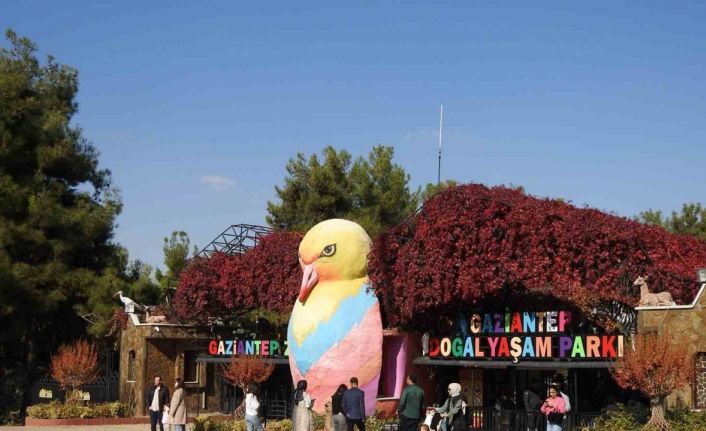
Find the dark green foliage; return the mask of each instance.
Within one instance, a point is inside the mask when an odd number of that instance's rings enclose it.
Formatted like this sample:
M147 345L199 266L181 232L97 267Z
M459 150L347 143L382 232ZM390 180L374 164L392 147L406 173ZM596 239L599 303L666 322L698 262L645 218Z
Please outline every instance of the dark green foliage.
M98 169L98 152L82 135L81 129L70 123L78 108L74 98L78 89L77 70L58 64L50 56L43 66L35 56L36 46L29 40L7 31L9 47L0 50L0 338L0 415L19 408L27 382L36 377L38 369L61 342L72 339L84 333L87 320L100 322L104 314L109 318L113 314L106 309L113 293L125 285L121 276L127 257L113 241L114 221L121 208L120 196L110 187L110 171Z
M268 202L268 211L267 222L274 227L298 231L305 231L320 221L332 218L346 218L357 222L365 228L371 236L387 227L396 225L415 210L418 200L418 194L409 190L409 177L402 167L392 162L394 151L391 147L375 146L365 159L361 157L352 162L351 154L344 150L338 151L328 145L323 152L323 163L316 154L307 159L301 152L287 164L287 176L283 187L275 186L280 203Z
M186 266L189 258L189 254L191 246L190 240L186 232L182 231L173 231L170 237L165 237L163 246L164 258L164 263L167 268L166 273L162 273L158 268L156 271L156 279L158 280L163 296L169 293L169 289L176 289L181 272ZM192 253L192 257L198 253L198 249L195 245Z
M697 203L683 203L681 214L674 211L666 218L661 211L654 211L650 210L640 213L637 219L645 223L660 226L673 233L693 236L701 240L706 241L706 208L703 208L701 204Z
M616 409L608 412L596 419L594 426L590 431L641 431L647 421L644 408L639 410L629 408L619 403ZM674 409L666 412L666 417L670 425L672 431L695 431L706 430L706 412L700 411L693 411L686 409Z
M431 198L437 194L458 185L458 182L454 180L445 180L438 184L436 183L427 183L425 187L421 190L420 195L420 203L424 204Z

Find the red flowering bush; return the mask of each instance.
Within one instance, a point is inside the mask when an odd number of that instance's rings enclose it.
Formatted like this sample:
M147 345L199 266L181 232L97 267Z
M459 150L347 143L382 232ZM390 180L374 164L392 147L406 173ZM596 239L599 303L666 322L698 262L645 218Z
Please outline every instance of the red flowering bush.
M668 333L659 334L643 334L636 337L634 350L630 348L626 349L623 357L617 359L615 366L611 371L614 380L622 388L639 391L646 397L650 399L652 414L648 423L661 430L668 430L670 427L664 416L663 405L664 399L675 390L693 382L694 358L688 343L678 338L674 338Z
M51 356L51 374L53 378L59 382L62 388L72 390L69 398L72 402L79 401L75 398L76 392L76 388L85 384L91 383L97 379L99 375L98 359L99 355L96 345L85 340L78 340L71 344L60 346L57 353Z
M369 264L369 274L382 303L389 324L406 326L432 319L440 312L451 316L489 297L496 297L503 291L547 293L570 302L581 301L586 303L601 299L617 299L631 304L637 302L640 293L631 287L631 280L640 275L650 275L653 290L669 290L677 301L691 301L697 287L693 281L695 269L706 264L706 245L693 238L673 235L659 228L591 209L581 209L557 200L533 198L515 189L473 184L452 188L430 200L420 212L407 222L385 233L375 240Z
M603 299L614 299L630 304L637 304L640 292L631 286L633 280L642 274L650 277L652 291L669 290L677 302L691 302L698 286L693 281L695 268L706 266L706 244L690 237L673 235L659 228L592 209L581 209L557 200L533 198L515 189L473 184L451 188L431 199L420 212L406 222L375 238L369 262L369 276L382 305L385 320L388 325L428 329L430 325L444 325L439 316L453 317L471 307L485 304L498 308L498 301L535 307L561 306L586 311ZM280 312L291 311L302 279L297 257L301 233L276 232L263 238L257 246L241 256L214 255L210 260L196 259L182 274L176 297L176 308L181 317L187 319L223 316L228 310L262 308Z
M210 259L200 258L193 259L181 273L179 283L174 300L174 307L179 318L200 323L209 323L212 317L222 316L225 311L223 296L218 287L218 283L220 279L220 272L227 262L239 256L231 256L221 253L215 253Z
M275 232L262 238L258 245L243 255L232 255L216 254L210 260L196 259L182 272L175 299L177 313L182 319L201 321L209 317L221 317L230 310L262 308L286 313L292 309L301 281L301 273L298 262L297 251L302 235L294 232Z

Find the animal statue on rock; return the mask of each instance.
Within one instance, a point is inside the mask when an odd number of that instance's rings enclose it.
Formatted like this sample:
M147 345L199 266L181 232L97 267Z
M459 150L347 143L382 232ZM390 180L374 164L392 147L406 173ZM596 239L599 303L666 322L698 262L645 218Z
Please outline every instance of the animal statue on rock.
M359 379L359 386L365 393L366 414L373 415L382 363L382 346L383 336L379 302L371 289L367 275L367 257L371 247L371 240L363 228L354 222L340 219L331 219L317 224L306 233L299 246L299 261L303 271L303 276L299 295L295 303L288 326L289 363L294 382L303 379L307 380L311 398L320 400L314 404L314 410L323 413L325 402L336 390L338 386L354 376Z
M127 313L135 313L135 309L144 309L144 307L135 301L128 297L124 296L122 291L118 291L113 297L119 297L119 299L124 305L124 311Z
M648 276L639 276L633 283L634 286L638 286L640 289L640 297L639 306L669 306L676 305L670 292L649 293L649 288L647 282Z
M151 314L151 308L153 311L153 307L146 307L146 311L145 322L148 323L166 323L168 318L164 315L159 315Z

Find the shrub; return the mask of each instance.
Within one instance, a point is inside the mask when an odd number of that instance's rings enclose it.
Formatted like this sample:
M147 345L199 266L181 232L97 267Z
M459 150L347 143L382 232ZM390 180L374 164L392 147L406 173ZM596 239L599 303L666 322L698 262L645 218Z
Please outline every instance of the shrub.
M693 411L686 409L676 409L668 411L667 415L666 415L671 427L671 431L683 431L706 430L706 412L702 411Z
M385 424L392 423L396 422L396 419L392 418L388 419L384 419L380 418L376 415L374 416L370 416L366 418L365 426L367 431L382 431Z
M246 431L245 420L220 420L209 417L200 416L194 419L193 426L193 431Z
M73 403L68 403L64 404L57 400L47 403L34 405L27 408L27 416L39 419L75 419L124 417L125 407L121 402L113 402L83 406Z
M273 421L267 421L267 431L291 431L293 425L291 419L283 419L285 420ZM317 429L319 428L314 428Z
M325 415L320 414L316 413L313 413L313 429L316 430L323 430L325 426Z
M623 404L618 404L618 408L607 412L598 418L596 420L593 428L590 429L593 431L638 431L643 427L638 422L633 412L629 411Z

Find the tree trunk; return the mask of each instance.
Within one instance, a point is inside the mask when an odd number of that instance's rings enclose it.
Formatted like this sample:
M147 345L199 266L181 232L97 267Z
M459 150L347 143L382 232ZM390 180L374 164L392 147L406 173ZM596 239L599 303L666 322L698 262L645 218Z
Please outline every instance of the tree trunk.
M25 385L23 389L23 394L20 409L20 414L23 425L26 415L26 409L30 404L31 395L30 392L31 386L36 377L36 362L37 358L36 351L36 345L34 340L33 334L31 330L23 336L26 351L25 352L25 356L26 360L25 367L26 372L25 377Z
M643 430L647 429L650 425L661 431L669 431L670 427L666 419L664 414L663 403L664 397L658 397L650 399L651 411L651 416L648 422L643 428Z
M243 395L243 399L240 405L234 409L233 413L233 417L235 420L239 420L244 419L245 415L245 401L246 391L245 387L239 387L242 391Z

